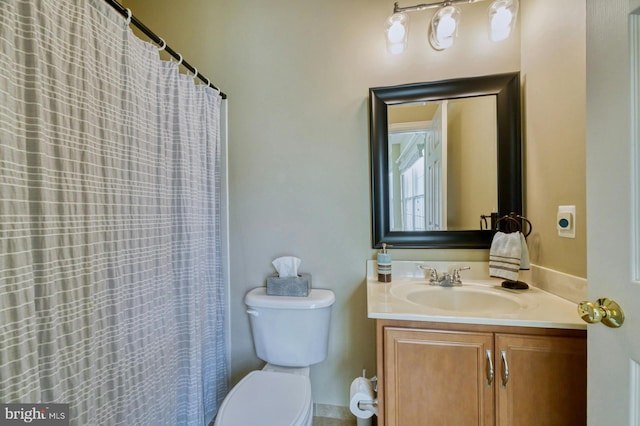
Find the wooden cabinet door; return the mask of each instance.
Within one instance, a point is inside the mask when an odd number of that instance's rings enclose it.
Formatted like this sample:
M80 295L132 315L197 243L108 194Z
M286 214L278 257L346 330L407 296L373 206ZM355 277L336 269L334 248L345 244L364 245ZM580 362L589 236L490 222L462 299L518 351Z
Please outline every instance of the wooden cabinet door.
M526 336L503 334L496 334L496 377L495 381L496 395L497 426L549 426L586 425L586 338L535 336Z
M488 357L492 357L493 341L493 333L409 329L403 328L386 327L383 334L384 344L384 425L389 426L408 426L412 425L429 426L489 426L494 424L494 386L487 381L489 362Z

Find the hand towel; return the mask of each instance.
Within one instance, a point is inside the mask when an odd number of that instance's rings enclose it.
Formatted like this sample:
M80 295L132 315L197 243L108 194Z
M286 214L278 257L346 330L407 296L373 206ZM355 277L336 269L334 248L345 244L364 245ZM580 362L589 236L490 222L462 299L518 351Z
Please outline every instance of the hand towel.
M518 274L521 266L522 254L522 248L523 246L520 232L508 233L496 232L491 245L489 262L490 276L506 279L512 281L518 281Z
M520 270L529 270L530 268L529 253L527 244L526 239L523 233L521 232L517 232L520 236L521 246L521 255Z

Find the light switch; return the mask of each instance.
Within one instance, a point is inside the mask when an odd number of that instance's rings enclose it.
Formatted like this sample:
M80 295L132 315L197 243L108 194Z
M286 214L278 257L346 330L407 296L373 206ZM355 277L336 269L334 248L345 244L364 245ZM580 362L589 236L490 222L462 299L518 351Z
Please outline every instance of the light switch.
M569 238L575 238L575 206L558 206L557 218L556 223L559 236Z

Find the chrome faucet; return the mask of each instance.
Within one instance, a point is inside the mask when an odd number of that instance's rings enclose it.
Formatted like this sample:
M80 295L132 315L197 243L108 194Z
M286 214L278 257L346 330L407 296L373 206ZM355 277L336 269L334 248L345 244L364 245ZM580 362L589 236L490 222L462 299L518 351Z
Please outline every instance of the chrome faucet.
M447 287L460 286L462 285L460 271L471 269L469 266L457 268L454 268L451 273L439 273L434 267L423 265L418 265L420 269L424 271L426 277L428 270L429 285L434 285Z
M428 273L429 283L430 285L434 285L438 282L439 276L438 272L437 271L434 267L423 265L418 265L419 268L425 273L425 277L427 277L427 271Z

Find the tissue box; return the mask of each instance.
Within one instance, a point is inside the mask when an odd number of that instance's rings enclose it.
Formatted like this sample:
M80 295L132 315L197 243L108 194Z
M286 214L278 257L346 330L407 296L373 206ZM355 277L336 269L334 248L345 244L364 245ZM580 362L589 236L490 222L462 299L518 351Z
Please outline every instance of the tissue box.
M311 278L310 274L301 273L296 277L279 277L277 274L267 277L267 295L281 296L307 297L311 288Z

